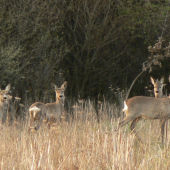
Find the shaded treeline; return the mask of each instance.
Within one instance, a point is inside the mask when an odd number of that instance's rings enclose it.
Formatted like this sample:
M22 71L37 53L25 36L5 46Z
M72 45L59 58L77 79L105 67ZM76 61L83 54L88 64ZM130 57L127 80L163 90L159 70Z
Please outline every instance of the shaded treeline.
M67 94L68 98L77 98L78 95L81 98L101 98L105 96L109 99L113 95L108 86L117 87L124 89L129 87L134 78L141 72L143 63L147 58L149 54L147 47L155 43L158 38L162 35L166 41L163 43L167 44L170 38L169 27L170 29L169 16L169 4L165 1L138 1L132 0L128 1L98 0L27 0L9 0L1 0L0 6L0 84L4 87L7 83L11 83L16 94L24 99L25 95L33 100L44 100L43 98L51 88L52 82L60 86L66 79L68 82ZM144 94L144 86L148 84L150 75L147 70L139 79L133 88L132 96ZM168 75L170 62L168 58L163 64L162 68L158 67L154 67L151 73L156 78Z

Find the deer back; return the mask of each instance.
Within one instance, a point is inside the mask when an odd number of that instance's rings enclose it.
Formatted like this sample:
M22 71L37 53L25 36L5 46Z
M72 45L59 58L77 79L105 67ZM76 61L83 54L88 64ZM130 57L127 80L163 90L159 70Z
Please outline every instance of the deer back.
M135 97L128 99L124 104L124 109L126 116L131 117L138 118L136 117L141 117L147 119L158 119L168 117L170 117L170 98L157 98L149 97L139 96L135 96Z

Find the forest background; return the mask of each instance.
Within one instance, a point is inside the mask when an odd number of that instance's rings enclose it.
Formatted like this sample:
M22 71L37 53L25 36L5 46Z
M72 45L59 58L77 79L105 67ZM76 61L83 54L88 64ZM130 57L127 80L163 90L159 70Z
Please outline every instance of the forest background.
M142 70L143 63L147 60L150 53L147 48L154 45L160 36L164 38L163 45L168 46L170 39L170 20L169 1L161 0L124 0L93 0L23 0L0 0L0 83L3 88L9 83L13 86L12 91L15 96L19 96L24 100L26 96L33 101L42 101L45 96L51 94L55 97L51 87L51 83L55 83L59 86L66 80L68 84L66 95L68 99L78 99L76 98L89 99L106 100L114 102L116 97L109 87L116 88L120 88L120 90L124 90L128 89L135 78ZM141 95L146 95L146 91L145 86L151 85L150 80L150 76L157 78L164 76L166 85L168 82L168 76L170 73L170 59L166 58L162 63L162 67L156 66L152 66L152 71L146 70L137 80L130 93L130 96Z

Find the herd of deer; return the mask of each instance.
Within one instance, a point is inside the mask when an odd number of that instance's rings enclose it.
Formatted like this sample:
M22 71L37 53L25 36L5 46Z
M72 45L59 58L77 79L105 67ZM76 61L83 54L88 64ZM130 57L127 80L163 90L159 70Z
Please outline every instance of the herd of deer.
M121 127L132 121L131 126L130 125L131 130L135 132L135 133L139 140L139 137L135 131L135 128L137 123L141 118L148 119L160 119L161 125L161 129L162 143L164 143L164 133L165 123L170 117L170 98L166 97L163 96L163 86L164 78L161 78L161 80L154 80L151 76L151 81L154 87L154 90L155 98L152 97L138 96L133 97L124 102L124 108L123 110L126 116L119 124L119 127ZM60 120L63 115L64 111L64 105L65 97L64 92L67 86L67 82L65 81L61 86L59 89L56 85L54 85L54 89L56 93L56 101L57 102L44 104L45 103L37 102L32 104L29 109L30 121L30 128L34 128L36 131L44 121L50 121L54 119L56 120ZM0 89L0 119L3 124L6 121L7 113L6 111L8 106L8 98L10 89L10 85L7 85L4 91ZM35 125L34 127L35 123L36 121L36 127Z
M37 102L31 105L29 109L30 120L29 125L30 123L30 128L33 129L37 130L40 126L44 120L49 121L54 121L59 120L64 113L64 103L65 97L64 92L67 86L67 82L65 81L61 86L59 89L56 85L54 85L54 89L56 93L56 101L53 103L49 103L45 104L40 102ZM9 105L9 101L11 97L9 94L10 92L10 84L6 86L5 90L1 90L0 88L0 124L5 123L5 122L7 118L8 109Z

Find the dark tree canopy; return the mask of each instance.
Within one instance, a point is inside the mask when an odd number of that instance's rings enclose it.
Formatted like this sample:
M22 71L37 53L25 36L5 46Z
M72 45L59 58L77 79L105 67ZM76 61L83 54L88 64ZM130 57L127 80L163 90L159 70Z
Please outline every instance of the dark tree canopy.
M170 15L168 11L169 5L166 1L137 1L133 0L127 1L99 0L95 1L89 0L31 0L27 1L19 0L11 1L1 0L0 6L0 84L3 86L10 82L15 89L15 93L24 99L26 92L34 100L43 100L44 95L49 94L51 89L51 82L60 85L67 79L68 83L67 94L68 98L76 98L80 95L80 98L98 98L103 95L109 99L112 95L109 86L125 89L129 87L134 78L142 71L142 64L149 57L148 46L155 44L159 37L163 35L165 45L167 45L170 38L169 27L170 27L169 18ZM151 74L156 78L163 76L167 77L170 72L169 69L170 61L167 59L162 62L162 67L154 66L150 74L147 70L137 81L130 95L144 95L144 88L150 81L149 77Z

